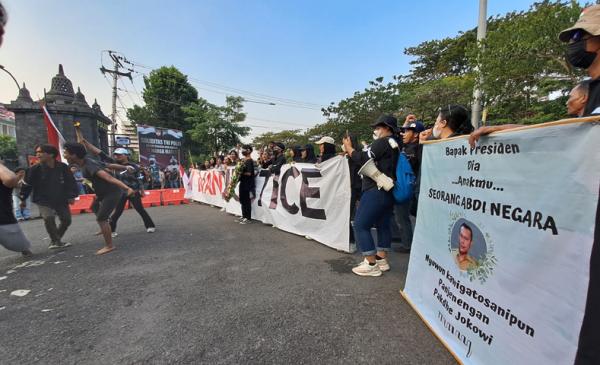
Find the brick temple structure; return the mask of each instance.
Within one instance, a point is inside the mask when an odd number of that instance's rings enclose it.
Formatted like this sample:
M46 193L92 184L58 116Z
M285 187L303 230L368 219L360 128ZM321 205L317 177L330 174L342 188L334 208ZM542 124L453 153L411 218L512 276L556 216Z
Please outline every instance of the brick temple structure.
M47 133L40 104L45 101L49 113L66 141L76 141L75 131L73 123L78 120L81 124L81 130L85 138L106 152L108 147L108 130L112 121L103 114L96 101L90 106L79 89L75 92L71 81L65 76L62 65L59 65L58 74L52 79L50 91L45 94L45 100L35 101L31 98L30 93L24 85L20 90L17 99L6 105L7 109L15 113L16 136L18 152L19 165L28 166L28 156L34 155L34 149L37 144L48 142Z

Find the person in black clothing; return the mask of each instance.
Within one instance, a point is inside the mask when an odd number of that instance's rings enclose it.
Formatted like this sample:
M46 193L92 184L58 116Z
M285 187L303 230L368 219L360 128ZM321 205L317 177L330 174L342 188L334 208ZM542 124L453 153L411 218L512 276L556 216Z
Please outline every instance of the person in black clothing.
M326 136L321 138L321 139L315 143L319 145L320 155L317 162L322 163L331 158L336 156L335 142L333 138Z
M64 144L64 157L69 163L78 165L82 171L83 177L91 181L96 197L95 203L97 207L95 211L97 221L105 241L105 246L96 252L97 255L105 254L114 250L111 234L111 228L109 222L109 217L117 205L121 198L122 189L127 191L127 196L131 196L135 194L134 190L129 187L119 180L110 175L105 169L105 165L86 156L86 150L83 144L73 142Z
M362 166L358 164L347 154L346 156L348 161L349 166L350 178L351 193L350 208L350 220L351 222L355 219L356 208L361 195L362 181L358 172ZM350 136L351 143L354 150L361 150L361 146L355 136ZM351 224L350 229L350 238L351 242L355 242L354 231ZM345 150L345 148L342 144L342 149Z
M356 164L363 166L372 159L377 168L384 176L379 176L374 179L364 174L362 181L362 193L360 203L356 212L354 223L355 238L365 260L351 270L356 274L362 276L381 276L382 272L391 269L386 258L391 246L391 217L395 201L392 193L393 183L398 155L399 144L394 135L398 133L397 121L395 117L388 115L382 115L371 125L374 129L375 141L364 151L357 150L353 147L351 139L347 136L343 139L344 149ZM370 230L374 225L377 229L378 239L377 246L373 241Z
M273 154L272 163L269 167L270 172L275 175L280 175L281 167L286 163L286 159L284 155L285 147L283 143L278 142L274 144L273 150Z
M295 145L297 146L292 147L291 151L292 155L292 161L295 162L302 162L301 151L302 147L299 145Z
M246 224L251 222L251 201L252 197L255 193L255 165L251 156L252 148L249 144L242 147L243 163L242 168L240 172L239 193L240 202L242 210L242 217L239 222L241 224Z
M589 90L587 102L582 115L600 114L600 56L600 5L594 5L585 9L574 25L559 34L559 39L564 42L568 42L567 55L567 61L574 67L585 69L590 77ZM600 200L597 207L593 246L591 251L588 290L585 312L580 332L577 352L574 365L600 364L600 315L598 309L600 305Z
M57 148L48 144L36 146L35 153L40 162L27 169L20 195L21 205L25 205L27 199L33 190L33 197L32 201L38 205L40 214L43 219L46 230L50 238L49 249L55 249L69 247L70 243L61 240L71 223L71 215L69 207L78 195L78 187L69 167L65 164L56 160L59 153ZM55 225L57 216L60 222L59 226Z
M25 256L31 256L32 252L30 250L31 244L24 235L16 220L13 207L12 190L19 185L19 180L14 172L9 169L0 160L0 245L4 246L8 250L20 252ZM0 45L2 44L4 32L4 27L7 21L7 13L0 2Z
M124 210L127 201L131 202L130 203L141 217L148 233L155 233L155 224L143 206L142 199L144 193L143 180L144 177L142 173L139 165L129 161L129 151L124 148L117 148L113 153L113 159L101 150L83 138L79 138L86 149L91 153L98 156L103 162L108 163L107 168L117 171L114 176L135 191L134 195L128 196L123 192L119 201L115 209L110 218L110 225L113 238L118 236L117 230L117 223Z
M418 193L420 177L420 163L422 152L422 146L419 142L419 134L425 129L423 123L419 121L413 121L401 129L402 132L403 144L402 150L405 154L410 164L416 179L413 198L403 203L395 205L394 210L395 219L400 229L401 241L401 246L395 250L398 252L409 253L412 245L413 229L410 217L411 214L416 216L416 208L418 200Z
M111 229L113 236L117 236L117 223L123 211L127 201L131 204L142 219L147 232L150 233L155 233L155 225L142 203L142 199L144 192L142 181L143 176L138 165L129 161L129 151L123 148L118 148L113 153L114 159L106 159L113 163L115 162L124 166L129 166L133 168L121 172L116 175L123 183L135 191L134 195L128 196L124 193L121 194L121 198L110 218Z
M301 162L308 163L316 163L317 160L314 152L314 148L312 144L306 144L305 146L301 148Z
M22 231L14 215L12 192L13 188L17 187L19 183L18 177L0 161L0 245L11 251L21 252L23 256L28 257L32 255L31 248L31 244Z

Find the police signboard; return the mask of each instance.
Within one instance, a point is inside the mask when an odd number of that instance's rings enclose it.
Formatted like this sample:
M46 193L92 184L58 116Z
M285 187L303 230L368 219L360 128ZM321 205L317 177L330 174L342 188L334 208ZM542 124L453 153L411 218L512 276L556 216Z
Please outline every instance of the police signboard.
M116 136L115 139L116 144L122 146L128 146L130 143L131 145L130 138L126 136Z

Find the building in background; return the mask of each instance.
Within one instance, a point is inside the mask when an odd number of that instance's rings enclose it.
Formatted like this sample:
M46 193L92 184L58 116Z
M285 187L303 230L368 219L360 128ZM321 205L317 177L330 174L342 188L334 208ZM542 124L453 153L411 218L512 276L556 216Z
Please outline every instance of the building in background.
M45 96L43 100L35 101L31 98L30 93L24 85L20 90L17 98L5 107L14 113L19 165L27 166L29 156L31 156L36 145L42 143L47 143L47 133L43 118L41 104L45 102L47 108L56 126L60 131L66 141L76 141L74 122L78 120L84 138L108 153L108 131L112 121L103 114L96 101L90 106L79 88L75 93L72 83L65 75L62 65L59 65L58 74L51 80L51 89L46 93L44 89Z
M15 118L14 113L10 111L2 104L0 104L0 135L6 135L15 138L16 136L15 122Z

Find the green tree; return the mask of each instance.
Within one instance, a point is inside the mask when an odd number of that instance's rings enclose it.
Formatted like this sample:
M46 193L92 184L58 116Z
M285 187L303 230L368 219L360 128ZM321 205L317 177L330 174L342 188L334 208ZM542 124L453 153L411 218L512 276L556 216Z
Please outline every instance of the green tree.
M128 118L134 123L138 124L147 123L149 119L153 126L176 129L186 131L191 128L191 124L187 123L182 108L195 101L198 97L198 92L188 81L187 76L182 73L174 66L168 67L164 66L150 72L148 76L144 78L144 88L142 96L146 106L141 107L136 105L128 110Z
M565 45L558 40L558 33L570 26L576 21L582 9L576 1L566 3L545 0L532 5L528 11L513 12L490 19L491 28L480 48L474 46L469 53L469 58L473 68L478 65L478 74L482 75L483 81L481 85L490 114L493 119L514 121L528 123L537 123L560 118L566 115L566 109L546 108L545 104L553 105L557 102L547 100L552 91L567 91L583 76L582 72L574 70L565 60Z
M281 142L287 147L291 147L297 145L303 146L309 142L308 136L301 130L297 129L295 130L284 130L277 132L267 132L260 135L254 138L252 142L255 148L260 148L267 145L272 141L277 142Z
M212 155L216 152L223 152L241 143L241 137L247 136L250 132L250 128L241 124L245 119L245 115L242 111L243 106L242 101L244 99L237 97L228 97L226 101L226 105L222 107L216 106L201 98L195 102L183 108L186 122L193 126L187 132L196 149L192 151L195 155Z
M155 125L158 123L156 117L144 106L135 105L126 111L127 118L131 121L133 125Z
M17 150L16 139L10 136L4 135L0 135L0 155L3 159L8 160L13 160L17 158Z

